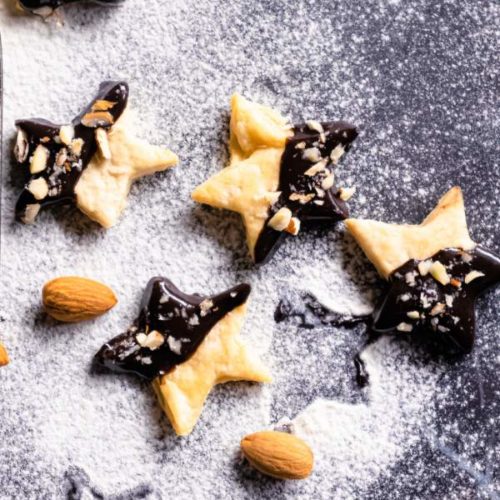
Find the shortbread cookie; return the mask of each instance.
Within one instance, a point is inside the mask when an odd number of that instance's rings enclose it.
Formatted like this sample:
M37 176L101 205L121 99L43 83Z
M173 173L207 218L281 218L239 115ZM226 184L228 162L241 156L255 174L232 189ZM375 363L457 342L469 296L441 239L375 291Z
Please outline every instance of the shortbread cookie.
M242 380L261 382L270 381L269 373L257 356L241 340L239 334L244 318L250 285L242 284L215 296L187 295L180 291L167 279L158 277L150 280L144 295L139 316L127 332L116 337L102 347L96 355L96 362L113 370L133 373L153 381L153 386L161 405L178 435L185 435L191 432L201 413L205 401L213 386L219 383Z
M126 110L128 98L128 85L124 82L105 82L100 85L98 94L88 106L68 125L57 125L42 119L17 120L16 125L18 130L14 154L19 166L26 171L27 183L16 204L16 218L25 223L33 223L41 208L58 203L75 203L79 209L106 228L113 226L126 206L126 201L132 182L139 177L167 169L177 163L177 156L168 150L135 138Z
M235 211L241 213L246 229L248 246L255 263L265 262L272 254L285 234L297 235L303 223L314 221L334 222L345 218L348 213L343 194L335 187L333 169L358 134L354 126L344 122L328 122L322 123L312 120L300 125L290 125L286 119L272 109L249 101L236 93L231 99L230 144L230 162L228 166L213 176L194 190L192 196L195 201L216 207Z
M500 257L476 245L471 239L468 232L461 189L455 186L441 198L437 206L420 225L398 225L369 220L347 219L346 226L383 277L389 281L388 293L374 314L373 330L380 333L432 333L433 339L453 349L468 352L472 349L474 338L474 304L477 296L500 281Z
M53 14L55 10L62 6L73 3L86 1L89 3L94 3L106 6L117 6L125 0L18 0L17 4L20 9L46 18Z

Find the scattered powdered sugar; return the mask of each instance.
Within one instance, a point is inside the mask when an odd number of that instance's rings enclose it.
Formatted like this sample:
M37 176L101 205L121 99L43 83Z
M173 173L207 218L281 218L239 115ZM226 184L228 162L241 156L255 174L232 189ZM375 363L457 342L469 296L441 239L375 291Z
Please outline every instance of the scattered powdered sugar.
M366 260L359 251L353 239L346 234L342 234L336 241L337 245L332 244L329 252L318 256L313 265L306 265L300 269L300 276L299 281L303 288L311 293L325 307L337 313L349 316L361 316L370 314L373 310L374 301L376 296L374 286L376 282L376 273L366 265ZM329 277L325 281L325 276Z
M432 363L409 345L382 339L364 351L372 385L362 390L355 385L352 358L367 340L363 325L349 329L324 325L309 330L273 320L276 305L290 292L310 292L323 304L342 314L365 314L373 308L378 286L374 271L343 228L305 229L285 242L268 265L258 268L250 266L239 216L198 206L189 199L194 186L225 164L229 97L234 90L281 110L294 120L346 119L360 126L361 134L335 171L338 184L358 188L349 203L353 215L417 224L453 182L465 188L470 225L477 240L495 248L500 194L500 169L493 169L496 154L494 42L498 15L493 2L412 2L373 0L362 2L213 2L209 0L126 0L118 10L76 4L66 9L63 27L11 13L8 2L0 6L4 55L3 188L1 223L0 338L8 348L12 363L0 370L0 498L79 498L103 497L122 498L361 498L377 492L377 498L402 498L410 492L428 498L433 487L444 498L448 491L427 465L422 435L437 436L450 457L458 456L480 479L493 477L484 464L493 463L484 433L492 427L486 420L476 435L472 418L465 440L452 424L442 429L435 409L450 404L450 387L467 402L476 392L475 378L455 387L455 367ZM242 336L269 362L276 380L270 385L235 383L215 388L192 435L176 438L148 384L126 376L93 373L91 358L105 341L127 329L135 316L148 278L164 275L186 292L215 293L246 280L254 287ZM32 227L12 223L14 204L23 183L12 169L9 156L16 118L37 116L65 123L91 99L101 80L125 78L130 84L130 102L144 126L138 132L152 142L169 146L182 160L177 167L134 184L126 210L118 226L105 232L73 208L48 209ZM264 478L239 459L239 440L247 433L269 427L285 416L316 450L314 475L304 482L282 483ZM64 274L85 275L110 285L120 298L117 306L103 317L83 324L59 325L40 311L40 291L45 281ZM479 316L478 357L490 361L498 315L493 305L499 294L485 300ZM444 451L430 458L465 497L474 495L476 482L441 460ZM423 490L412 488L416 476ZM462 362L472 372L470 357ZM437 383L444 370L446 383Z
M436 364L420 363L409 354L408 346L387 338L382 338L364 350L361 357L369 374L371 384L366 388L368 403L352 404L322 399L318 399L296 417L293 422L293 431L309 443L315 452L317 469L326 492L335 485L334 491L342 491L342 499L352 496L365 497L382 473L404 456L405 452L420 440L422 428L434 416L433 401L437 388L437 381L444 368Z

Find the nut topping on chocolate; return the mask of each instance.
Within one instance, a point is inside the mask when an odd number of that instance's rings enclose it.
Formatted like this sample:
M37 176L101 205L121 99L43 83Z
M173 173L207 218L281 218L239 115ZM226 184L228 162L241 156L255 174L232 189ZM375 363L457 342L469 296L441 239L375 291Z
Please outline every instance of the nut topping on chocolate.
M302 159L311 162L318 162L322 159L320 150L316 147L310 147L312 148L305 149L303 153L302 154Z
M356 187L351 187L349 188L341 188L339 194L340 199L344 201L347 201L352 198L356 191Z
M484 276L484 273L480 272L476 270L471 270L464 278L464 282L465 284L469 284L471 282L476 279Z
M306 120L306 125L312 130L317 132L321 134L325 132L321 123L315 120L308 120L307 122Z
M18 128L16 139L16 143L14 149L14 157L18 163L23 163L26 159L29 151L28 138L26 132Z
M249 251L255 263L265 263L278 247L285 234L295 234L309 222L332 224L347 217L347 207L334 184L333 169L338 160L357 137L357 129L347 122L319 122L313 119L299 125L289 125L287 120L274 110L250 101L235 93L231 102L230 138L229 145L230 159L229 166L198 186L192 193L193 199L198 202L240 213L244 221ZM281 193L266 203L268 192Z
M285 230L288 226L291 220L292 216L292 212L286 207L282 207L281 209L276 212L272 218L268 221L268 225L277 231L281 231Z
M398 331L405 332L411 332L413 329L413 325L403 322L399 323L396 328Z
M327 164L327 159L322 159L324 160L319 161L307 170L303 174L309 176L314 176L319 173L325 170L325 168Z
M432 263L430 267L429 271L432 277L437 281L443 285L447 285L450 281L450 277L447 273L446 269L439 260Z
M302 224L313 221L326 222L335 222L347 217L347 208L342 197L342 192L337 192L334 181L332 153L338 147L337 152L346 152L357 136L357 132L354 126L343 122L318 122L310 121L303 125L293 127L293 136L288 139L281 160L279 190L282 194L276 203L271 207L267 225L263 228L255 246L255 261L261 263L269 259L281 237L284 233L297 234L292 230L275 229L270 222L278 211L286 207L290 212L290 216ZM321 133L325 135L325 142L320 141ZM342 153L334 157L338 160Z
M51 204L62 203L71 203L75 201L75 187L81 175L97 149L95 134L96 123L84 119L96 103L103 100L114 103L110 111L106 111L112 118L112 122L116 121L125 109L128 97L128 88L126 82L103 82L100 87L98 94L82 113L73 119L72 123L60 126L39 118L16 121L18 131L15 150L16 160L25 171L27 177L26 186L19 198L16 207L16 218L23 222L33 222L40 209Z
M61 142L66 145L70 145L74 137L74 127L71 125L65 125L60 127L59 136Z
M468 252L472 256L467 262L462 259L460 250L451 248L440 251L429 260L421 261L410 260L391 275L389 279L390 285L387 295L375 315L373 327L376 332L387 333L395 330L399 332L419 332L423 334L429 330L434 332L432 340L441 345L445 345L448 350L471 351L474 338L474 305L476 297L489 287L500 281L500 258L480 247ZM463 284L458 289L455 283ZM410 281L406 278L411 275Z
M428 273L432 265L432 261L430 260L426 260L418 263L418 270L421 275L422 276L426 276Z
M297 235L300 229L300 224L301 224L299 219L295 217L292 217L286 229L287 232L293 235Z
M82 124L88 127L94 128L101 127L109 127L114 124L114 119L111 113L107 111L93 111L85 114L82 118Z
M340 144L339 144L331 151L330 158L333 164L336 165L345 152L345 151L344 147Z

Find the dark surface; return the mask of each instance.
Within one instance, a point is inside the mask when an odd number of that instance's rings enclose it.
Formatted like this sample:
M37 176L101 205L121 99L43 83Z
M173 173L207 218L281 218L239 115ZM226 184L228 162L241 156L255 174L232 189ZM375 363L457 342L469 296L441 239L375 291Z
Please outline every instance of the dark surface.
M147 75L174 93L178 82L185 100L178 105L198 115L226 109L227 98L237 85L258 95L264 94L289 106L292 116L348 119L360 126L360 137L342 165L340 178L353 180L361 194L349 202L352 215L394 222L419 223L450 186L461 185L472 239L499 254L500 248L499 211L500 207L499 130L496 116L499 72L497 58L499 10L496 0L416 0L412 2L381 0L319 2L240 2L209 8L203 1L195 20L175 29L174 39L179 40L181 57L168 59L157 49L158 37L147 38L148 31L131 30L132 43L149 43L150 59L129 52L136 74ZM496 289L481 297L476 308L477 339L472 353L453 361L442 362L447 369L437 385L442 394L434 402L439 429L429 432L423 424L419 439L401 460L370 486L370 492L357 498L384 499L457 499L496 498L500 478L498 424L498 347L500 290ZM279 396L272 401L271 415L274 420L285 414L294 416L317 397L344 398L355 403L362 399L354 378L353 359L368 339L364 325L355 326L339 351L328 344L337 331L318 321L312 329L302 328L294 335L279 326L273 336L276 377L284 384ZM26 461L31 450L25 444L21 453L14 437L9 435L0 473L13 478L10 487L33 493L31 497L46 498L54 490L31 487L43 477L53 477L52 485L66 479L40 467L41 460ZM197 157L207 166L206 154L223 148L220 139L228 136L221 122L215 133L212 119L199 128L185 130L174 150L197 166ZM308 352L324 362L326 375L330 359L324 357L324 348L341 360L346 380L314 379L299 366L291 366L287 355ZM292 497L303 485L289 486L265 480L250 471L238 482L244 485L247 498ZM195 446L207 428L209 438L217 430L202 421L200 433L180 446L167 439L158 442L158 450ZM75 13L69 25L87 32L93 29L98 21L89 10ZM37 432L29 427L29 419L8 408L5 415L27 434ZM214 393L214 404L228 405L242 402L229 389ZM244 243L235 251L235 271L243 275L248 268ZM238 220L225 215L220 218L224 236L213 238L221 245ZM186 114L170 114L167 107L165 131L181 127ZM202 89L213 77L217 82L217 105ZM70 473L70 478L88 488L86 474ZM108 9L99 26L104 28L115 13ZM91 61L105 73L109 68L97 57ZM331 489L313 497L333 498L334 484ZM116 63L117 69L127 72L129 60ZM207 74L194 72L202 63L209 67ZM285 244L274 258L288 257ZM217 479L211 493L224 484ZM242 497L241 490L233 489L234 497ZM202 222L217 220L215 216L206 216ZM207 463L214 457L202 454Z
M344 48L338 57L350 63L352 71L347 84L356 90L364 78L371 79L376 87L372 112L367 115L355 147L349 154L348 169L362 185L368 201L364 205L355 198L349 204L353 215L402 223L419 223L433 206L428 197L423 199L420 190L433 193L434 202L451 186L460 185L464 191L467 216L472 238L498 253L500 249L500 171L498 167L499 131L494 118L498 85L498 62L495 55L495 32L498 28L498 9L494 2L419 1L410 3L397 2L380 16L378 2L334 2L318 6L316 17L335 16L335 24L344 26L343 36L348 39L354 36L362 40L362 57L355 46ZM498 380L499 289L479 299L476 311L477 337L474 352L450 364L439 385L455 396L435 403L440 430L437 436L422 433L421 442L371 488L370 499L435 498L466 499L499 498L500 462ZM323 395L339 395L334 388L315 386L315 393ZM348 350L353 357L361 343ZM306 78L306 71L297 70L298 77Z
M419 187L432 185L435 192L444 192L444 187L459 184L465 191L467 215L473 238L497 252L500 248L499 214L500 174L498 167L498 129L493 118L498 87L498 62L494 55L493 26L498 26L498 10L487 2L416 2L410 14L402 3L392 17L374 25L365 43L368 47L364 64L380 67L380 79L373 119L366 127L365 141L376 143L375 128L390 128L395 132L387 151L374 162L387 165L396 182L380 186L377 207L383 205L391 220L417 222L423 218L427 209L416 196ZM374 488L373 498L399 498L399 492L406 491L409 498L498 498L498 483L500 479L498 421L498 337L500 321L497 290L480 301L477 313L478 337L474 354L451 366L440 383L454 394L453 398L435 404L441 428L440 437L422 435L422 442ZM411 179L403 183L399 165L393 160L399 156L409 163ZM367 154L370 146L361 144L353 155ZM395 189L403 190L404 197L386 196ZM448 443L447 449L439 444L441 439ZM433 174L422 174L423 169ZM472 445L472 458L468 453Z
M496 423L499 414L498 399L498 377L496 371L496 332L482 330L479 352L466 355L438 352L427 340L398 337L394 339L424 363L436 361L447 369L437 384L444 396L438 395L434 402L435 418L438 424L432 423L426 431L425 424L418 440L405 457L383 474L380 480L372 485L370 499L384 499L417 498L473 499L478 498L498 499L498 433ZM350 340L336 347L336 355L343 359L344 375L341 380L333 380L329 377L309 379L303 371L290 370L285 361L279 364L277 371L284 379L279 381L285 384L284 396L273 402L273 417L275 421L288 414L296 415L318 397L347 401L352 404L367 403L366 395L361 389L370 385L370 376L359 356L370 342L376 340L367 318L341 318L333 313L329 324L350 329ZM291 340L284 340L285 345L292 341L295 346L286 346L286 352L307 351L327 368L329 361L324 359L324 345L330 343L330 338L338 333L327 327L323 307L308 296L294 296L285 307L281 304L276 318L290 327L295 323L299 328ZM337 498L336 488L332 484L331 497ZM280 345L283 339L278 337L275 344ZM484 307L479 307L479 314L485 313ZM322 338L321 342L316 341L318 333Z
M143 484L136 487L131 490L121 492L110 495L105 495L100 488L94 485L84 470L78 467L72 467L65 473L65 484L62 491L68 500L120 500L161 499L160 494L151 486L147 484Z

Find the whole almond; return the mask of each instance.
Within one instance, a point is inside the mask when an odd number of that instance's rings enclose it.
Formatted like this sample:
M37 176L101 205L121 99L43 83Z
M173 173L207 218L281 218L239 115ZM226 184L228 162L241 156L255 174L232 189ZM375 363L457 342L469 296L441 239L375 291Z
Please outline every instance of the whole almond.
M309 476L313 467L313 453L307 444L302 440L294 435L282 432L272 431L262 431L247 436L241 440L241 447L244 455L247 459L256 469L265 474L280 479L303 479Z
M6 349L4 345L0 342L0 366L4 366L8 364L9 362L9 357Z
M49 315L58 320L64 322L77 322L91 319L103 314L114 306L118 302L114 293L109 287L96 281L80 277L69 276L55 279L45 284L42 295L44 308Z

